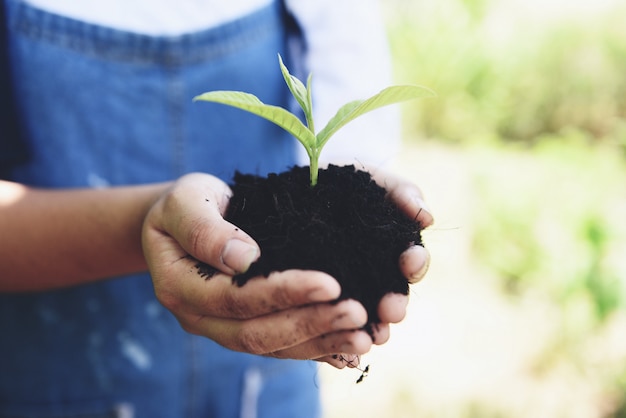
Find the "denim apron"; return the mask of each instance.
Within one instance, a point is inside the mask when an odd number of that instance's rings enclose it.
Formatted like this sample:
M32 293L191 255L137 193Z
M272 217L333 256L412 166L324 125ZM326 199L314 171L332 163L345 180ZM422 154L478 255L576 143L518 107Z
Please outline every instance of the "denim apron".
M260 174L283 170L294 163L294 141L281 130L265 120L228 107L206 103L192 103L192 97L207 90L230 89L249 91L268 103L287 106L288 94L277 65L277 52L285 53L284 10L279 2L216 28L176 37L152 37L101 27L43 11L15 0L7 0L11 69L14 76L18 111L24 121L24 140L29 150L29 161L11 168L10 179L39 187L100 187L171 180L191 171L209 172L229 181L235 170ZM0 295L0 417L139 417L144 418L233 417L314 417L320 414L315 363L274 359L232 352L207 339L186 334L173 316L156 301L149 274L141 274L48 292Z

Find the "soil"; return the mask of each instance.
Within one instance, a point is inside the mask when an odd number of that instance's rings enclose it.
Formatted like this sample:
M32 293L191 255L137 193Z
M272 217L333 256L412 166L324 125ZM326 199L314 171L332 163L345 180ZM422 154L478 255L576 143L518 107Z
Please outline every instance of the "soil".
M372 329L379 321L377 307L380 300L387 293L408 294L408 282L399 269L399 255L410 246L422 243L419 222L409 218L387 199L385 189L377 185L368 173L351 166L330 166L326 169L319 169L318 185L310 187L308 167L296 167L279 174L270 174L266 177L237 173L231 186L233 193L225 218L248 233L260 245L261 255L246 273L232 277L235 284L242 286L253 276L268 276L271 272L292 269L311 269L325 272L339 280L342 290L339 300L356 299L364 305L368 314L368 325L364 328L372 335ZM207 266L199 265L200 273L208 274Z

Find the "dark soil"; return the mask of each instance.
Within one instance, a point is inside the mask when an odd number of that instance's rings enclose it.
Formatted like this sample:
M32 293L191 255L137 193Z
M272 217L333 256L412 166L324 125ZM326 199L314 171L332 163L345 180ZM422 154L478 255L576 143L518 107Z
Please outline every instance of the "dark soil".
M309 167L295 167L286 172L262 177L237 173L231 186L233 193L225 218L249 234L260 246L261 256L246 273L235 276L232 280L241 286L254 276L268 276L271 272L292 269L310 269L326 272L338 280L343 290L339 299L356 299L364 305L368 314L367 331L371 334L373 326L379 322L377 307L380 300L387 293L408 294L408 282L399 269L399 255L410 246L422 243L419 222L409 218L386 198L386 191L375 183L367 172L356 170L354 166L337 167L332 165L319 171L318 184L314 187L309 186ZM201 273L208 273L203 268L199 265Z

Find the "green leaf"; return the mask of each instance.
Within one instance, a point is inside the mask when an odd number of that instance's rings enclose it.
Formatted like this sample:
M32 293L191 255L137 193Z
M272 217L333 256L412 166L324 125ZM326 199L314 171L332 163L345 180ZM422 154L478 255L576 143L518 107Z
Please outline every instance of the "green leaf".
M237 91L210 91L194 97L194 101L198 100L218 103L228 105L249 112L266 119L272 122L286 130L302 143L308 151L315 143L315 135L302 123L298 117L281 107L265 104L255 96L251 94Z
M377 94L366 100L359 100L351 102L341 107L335 115L321 131L317 135L316 141L318 148L322 148L332 135L342 127L359 116L379 108L389 105L413 99L425 97L431 97L435 95L433 91L425 87L410 85L400 85L386 88Z
M313 120L311 89L312 75L308 77L306 86L297 78L291 75L278 54L279 62L282 75L290 91L303 110L306 118L307 126L302 123L298 117L287 110L280 107L265 104L252 94L236 91L215 91L204 93L195 97L194 101L199 100L219 103L235 107L249 112L273 122L293 135L305 148L310 160L310 173L311 185L316 185L318 174L318 165L320 153L323 147L329 139L336 131L355 118L368 112L387 105L422 97L435 96L432 91L423 87L406 85L389 87L369 99L350 102L339 109L336 115L331 119L323 130L316 135Z
M308 121L312 113L312 109L310 101L310 94L308 90L298 78L290 74L287 68L283 63L282 58L279 53L278 57L281 71L284 79L290 91L303 110Z
M312 91L311 84L312 86L312 74L309 74L307 81L307 88L306 86L307 94L307 100L309 111L305 113L307 124L311 132L315 133L315 129L313 117Z

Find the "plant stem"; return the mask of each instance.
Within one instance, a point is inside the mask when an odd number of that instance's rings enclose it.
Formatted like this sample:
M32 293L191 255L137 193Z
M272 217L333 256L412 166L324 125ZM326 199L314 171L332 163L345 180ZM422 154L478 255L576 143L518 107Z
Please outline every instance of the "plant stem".
M314 134L315 134L315 129L313 117L308 111L305 115L306 120L308 129Z
M318 173L319 159L320 151L316 148L315 148L308 150L310 162L310 182L312 187L317 186L318 177Z

